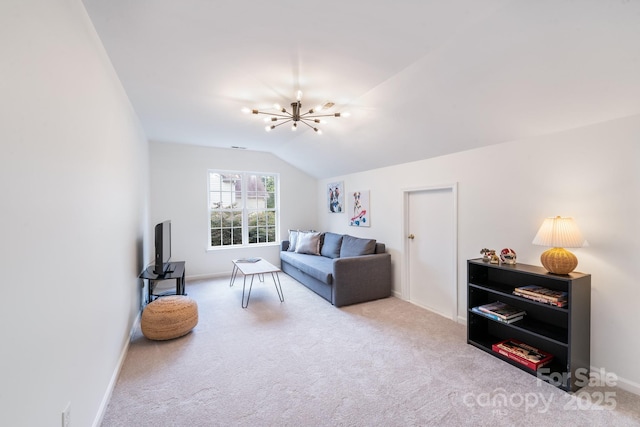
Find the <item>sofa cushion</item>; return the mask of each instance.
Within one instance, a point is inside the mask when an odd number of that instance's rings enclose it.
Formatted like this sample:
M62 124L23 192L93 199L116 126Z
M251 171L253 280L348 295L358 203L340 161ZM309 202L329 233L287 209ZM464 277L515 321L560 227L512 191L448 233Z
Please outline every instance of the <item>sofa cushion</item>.
M321 248L321 255L330 258L339 258L340 254L341 245L343 237L342 235L329 232L324 233L324 241Z
M296 246L295 251L297 253L315 255L320 255L320 245L321 233L317 232L311 232L307 233L303 232L299 232L298 234Z
M359 238L347 235L344 235L342 240L340 252L340 257L349 257L373 254L375 253L376 245L376 239L367 239Z
M333 260L327 257L296 253L281 252L281 261L287 263L308 275L327 284L331 285L332 283Z

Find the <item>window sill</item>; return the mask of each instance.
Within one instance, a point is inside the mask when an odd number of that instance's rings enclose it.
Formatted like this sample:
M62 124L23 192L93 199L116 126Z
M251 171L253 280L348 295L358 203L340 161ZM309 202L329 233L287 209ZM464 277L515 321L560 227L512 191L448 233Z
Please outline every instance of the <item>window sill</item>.
M269 243L250 244L244 245L221 246L215 247L211 247L211 246L206 249L206 252L211 252L229 250L242 250L255 248L272 247L279 247L281 243L277 242L271 242Z

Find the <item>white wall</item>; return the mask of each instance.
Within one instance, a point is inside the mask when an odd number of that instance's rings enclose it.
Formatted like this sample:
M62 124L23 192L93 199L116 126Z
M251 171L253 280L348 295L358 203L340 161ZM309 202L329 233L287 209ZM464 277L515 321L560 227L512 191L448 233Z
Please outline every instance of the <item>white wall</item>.
M228 149L221 149L179 144L152 142L150 146L151 192L151 228L155 223L168 219L172 220L172 259L186 261L186 275L191 278L231 274L231 260L235 258L259 256L279 266L279 244L249 248L208 250L209 221L207 199L208 170L213 169L276 173L280 173L280 239L286 238L288 228L310 228L315 226L317 219L316 205L316 180L269 153Z
M336 215L319 208L318 229L371 237L386 243L393 260L394 289L398 293L402 290L404 250L402 193L404 189L458 182L458 296L458 316L466 320L466 259L479 257L480 248L487 247L499 250L507 246L516 250L519 262L540 265L539 256L546 248L532 245L531 241L545 217L558 215L574 217L591 246L573 250L579 261L577 270L592 274L592 322L591 363L621 377L621 385L640 394L640 366L636 360L640 352L640 343L637 339L640 264L637 259L640 249L640 143L640 115L551 135L507 143L436 158L318 181L318 205L324 205L326 183L344 179L346 192L358 189L371 191L371 228L348 227L346 214ZM415 143L428 143L417 139Z
M60 426L62 411L70 401L72 426L90 426L97 420L141 304L138 275L144 256L143 242L147 228L148 147L136 117L81 3L77 0L5 0L0 3L0 158L1 231L2 287L0 374L0 425L15 426Z

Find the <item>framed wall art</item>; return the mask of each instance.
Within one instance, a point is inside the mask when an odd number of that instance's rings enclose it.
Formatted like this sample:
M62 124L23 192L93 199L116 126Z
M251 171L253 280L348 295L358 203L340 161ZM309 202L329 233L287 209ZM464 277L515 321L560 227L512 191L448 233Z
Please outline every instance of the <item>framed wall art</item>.
M344 210L344 184L341 180L340 182L329 183L327 186L327 203L330 213L342 213Z
M369 190L359 190L357 191L350 192L349 197L349 209L350 217L349 224L350 226L365 227L370 227L370 213Z

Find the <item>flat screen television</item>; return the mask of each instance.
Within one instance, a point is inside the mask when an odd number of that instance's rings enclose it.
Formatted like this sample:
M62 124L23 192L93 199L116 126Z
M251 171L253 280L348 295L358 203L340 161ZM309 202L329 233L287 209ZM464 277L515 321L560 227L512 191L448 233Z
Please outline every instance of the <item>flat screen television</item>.
M171 221L167 220L157 224L155 227L155 250L154 273L160 275L165 274L169 267L169 263L171 256Z

